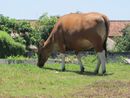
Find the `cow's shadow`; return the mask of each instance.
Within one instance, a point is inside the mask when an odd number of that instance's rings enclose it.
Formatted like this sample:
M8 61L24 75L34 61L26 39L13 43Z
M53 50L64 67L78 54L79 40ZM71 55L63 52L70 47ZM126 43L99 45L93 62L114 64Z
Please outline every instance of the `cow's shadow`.
M60 72L73 72L77 74L91 76L107 76L115 74L113 73L106 73L103 75L99 73L100 74L96 74L93 72L89 71L79 72L81 71L68 70L68 69L64 71L60 71L62 70L60 69L53 68L45 67L42 69L52 70Z

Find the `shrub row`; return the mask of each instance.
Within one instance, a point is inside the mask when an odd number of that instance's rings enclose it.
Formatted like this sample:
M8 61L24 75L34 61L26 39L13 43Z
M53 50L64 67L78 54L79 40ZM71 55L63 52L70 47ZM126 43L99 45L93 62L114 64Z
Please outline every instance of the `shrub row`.
M9 56L24 55L25 51L25 46L19 43L14 41L14 40L8 33L1 31L0 32L0 58L4 58L8 56Z

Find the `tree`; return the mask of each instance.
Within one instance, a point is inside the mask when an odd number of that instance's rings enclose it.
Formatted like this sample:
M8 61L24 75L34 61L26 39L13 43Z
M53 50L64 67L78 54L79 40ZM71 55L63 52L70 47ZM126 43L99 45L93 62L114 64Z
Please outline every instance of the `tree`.
M46 40L51 32L54 26L58 19L56 16L48 16L48 14L46 13L44 14L40 17L38 23L39 21L39 31L43 33L41 35L42 39L45 39Z
M32 28L29 22L23 21L21 21L18 23L19 25L18 29L20 33L24 33L25 34L27 32L32 32Z
M9 32L10 31L7 25L9 22L9 18L7 17L2 16L4 15L0 15L0 30L3 31Z
M0 30L3 31L7 32L10 35L11 32L11 35L16 35L14 36L13 37L14 41L24 45L26 46L26 50L28 46L31 45L37 45L38 43L41 39L45 39L45 41L48 37L54 26L57 21L58 17L57 19L57 16L48 16L46 12L45 14L44 14L39 18L38 22L35 23L37 23L36 27L32 27L30 22L27 22L25 19L24 21L8 18L10 17L6 17L2 15L0 15Z
M30 33L30 38L31 44L35 45L39 45L38 44L41 39L41 33L39 31L35 30L34 31Z
M14 32L18 32L18 25L19 25L16 20L17 19L11 19L8 17L6 17L2 15L0 15L0 30L2 31L6 31L7 33L11 33L13 31Z
M27 46L31 44L32 42L31 43L31 38L34 34L35 37L34 32L35 30L33 30L29 22L25 21L19 21L15 19L11 19L8 17L6 17L2 15L0 15L0 30L2 31L6 31L9 35L11 33L15 33L16 35L16 33L20 35L16 37L14 37L14 39L15 41L25 45ZM30 33L32 33L33 31L33 34ZM33 41L34 43L34 38Z
M130 51L130 30L127 28L130 28L130 25L126 26L126 28L122 30L123 34L123 36L122 37L118 37L116 40L116 44L117 42L116 46L116 50L122 52L126 51Z

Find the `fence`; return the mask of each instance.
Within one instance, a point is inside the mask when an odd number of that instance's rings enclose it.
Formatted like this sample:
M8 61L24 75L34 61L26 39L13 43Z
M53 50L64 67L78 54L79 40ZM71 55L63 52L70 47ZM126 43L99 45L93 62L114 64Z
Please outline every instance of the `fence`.
M37 59L33 59L21 60L16 60L12 59L14 60L10 59L0 59L0 64L29 64L36 65L37 63ZM110 52L109 51L108 56L107 58L112 61L115 62L120 59L118 58L122 56L123 57L130 58L130 52L116 52L112 53ZM46 62L49 63L57 63L55 62L60 63L61 63L61 61L58 57L58 59L50 59ZM91 55L95 55L95 53L93 52L82 52L80 53L84 56ZM73 52L70 52L66 53L66 55L72 55L75 53ZM72 63L77 64L77 62L66 62L68 63Z

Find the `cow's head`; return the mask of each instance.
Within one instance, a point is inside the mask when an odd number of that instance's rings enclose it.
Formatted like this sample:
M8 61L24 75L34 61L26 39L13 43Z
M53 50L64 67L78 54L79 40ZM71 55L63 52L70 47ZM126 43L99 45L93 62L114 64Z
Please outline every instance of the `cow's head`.
M38 49L38 54L37 52L38 56L38 59L37 66L41 68L43 67L48 58L48 55L47 50L44 46L44 40L43 40L39 42Z

